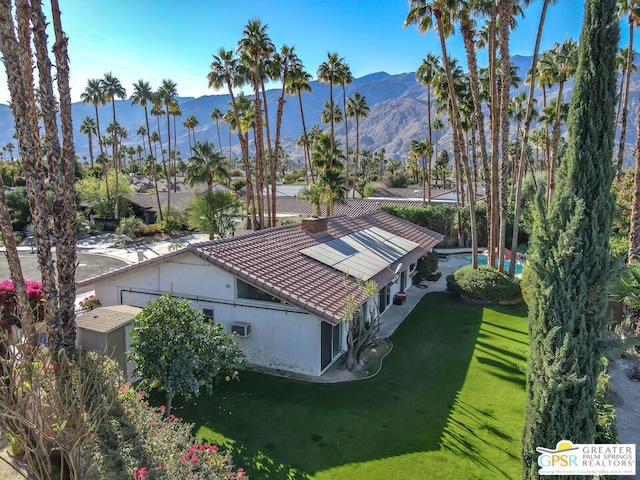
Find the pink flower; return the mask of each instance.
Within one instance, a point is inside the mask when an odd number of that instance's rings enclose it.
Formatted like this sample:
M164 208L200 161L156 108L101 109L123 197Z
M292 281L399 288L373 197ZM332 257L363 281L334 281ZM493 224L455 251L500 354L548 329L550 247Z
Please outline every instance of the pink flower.
M186 455L182 455L181 457L181 461L186 462L188 460L188 456Z
M163 412L166 410L166 406L162 405L158 408Z
M193 455L193 456L190 460L192 464L194 464L198 461L198 457L197 455Z

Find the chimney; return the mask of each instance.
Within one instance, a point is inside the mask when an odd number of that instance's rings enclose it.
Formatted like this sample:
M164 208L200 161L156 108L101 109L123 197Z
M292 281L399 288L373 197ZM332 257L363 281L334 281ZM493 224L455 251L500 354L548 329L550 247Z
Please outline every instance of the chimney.
M314 215L310 217L302 219L302 229L312 234L315 234L327 231L327 225L328 221L327 217L319 217Z

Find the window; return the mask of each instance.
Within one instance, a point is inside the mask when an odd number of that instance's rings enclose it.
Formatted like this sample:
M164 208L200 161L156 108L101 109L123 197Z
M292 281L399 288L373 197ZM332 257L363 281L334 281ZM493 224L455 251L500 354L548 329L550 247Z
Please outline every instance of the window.
M204 308L203 307L202 312L206 320L213 322L214 320L214 312L213 308Z
M236 297L238 298L261 301L265 302L280 303L287 303L282 300L239 279L236 279Z

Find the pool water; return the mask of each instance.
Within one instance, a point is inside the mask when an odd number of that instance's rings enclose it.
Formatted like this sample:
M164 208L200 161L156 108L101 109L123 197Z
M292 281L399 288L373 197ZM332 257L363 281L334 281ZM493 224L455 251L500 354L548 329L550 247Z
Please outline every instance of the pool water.
M480 254L478 256L478 265L488 265L488 256ZM516 261L515 274L519 276L522 272L523 266L523 262ZM504 264L505 271L508 271L510 267L510 260L505 259ZM466 259L470 261L472 260L472 256L467 256ZM496 267L497 265L497 259L496 261Z

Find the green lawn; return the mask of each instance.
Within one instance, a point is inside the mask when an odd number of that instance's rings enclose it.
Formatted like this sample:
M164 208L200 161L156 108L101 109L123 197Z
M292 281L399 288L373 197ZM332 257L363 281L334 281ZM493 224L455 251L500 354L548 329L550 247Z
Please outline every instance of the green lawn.
M214 396L201 397L194 403L177 403L175 413L195 424L198 437L225 446L233 452L235 464L246 469L252 480L267 479L271 480L312 478L333 480L426 478L433 479L471 479L520 478L519 444L524 414L525 397L523 368L528 347L524 307L483 307L464 304L449 294L435 293L426 296L392 337L394 349L386 358L381 372L373 379L345 384L310 384L248 372L241 373L241 382L221 385Z

